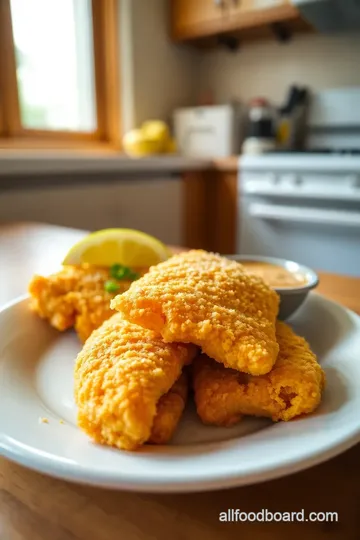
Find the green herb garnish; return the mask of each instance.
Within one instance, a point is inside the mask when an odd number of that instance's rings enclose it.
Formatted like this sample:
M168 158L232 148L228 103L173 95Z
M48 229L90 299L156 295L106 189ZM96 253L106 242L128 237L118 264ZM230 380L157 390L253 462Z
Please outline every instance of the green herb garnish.
M115 264L111 266L110 271L110 276L116 280L120 281L125 280L126 280L132 281L137 279L141 276L139 274L131 270L131 268L119 264Z
M110 276L115 279L123 279L123 277L126 271L126 267L123 266L119 264L115 264L110 267Z
M132 271L131 272L128 277L129 280L134 281L140 278L140 274L136 272Z
M114 293L118 292L119 288L120 288L118 284L114 281L113 280L109 280L105 282L104 287L105 291L109 293Z
M119 264L115 264L110 267L109 273L112 279L105 282L104 287L105 290L110 293L114 293L119 292L120 286L117 282L126 280L130 281L134 281L140 278L140 274L125 266Z
M110 276L117 280L123 280L128 279L128 277L131 273L131 269L125 266L118 264L114 264L110 269Z

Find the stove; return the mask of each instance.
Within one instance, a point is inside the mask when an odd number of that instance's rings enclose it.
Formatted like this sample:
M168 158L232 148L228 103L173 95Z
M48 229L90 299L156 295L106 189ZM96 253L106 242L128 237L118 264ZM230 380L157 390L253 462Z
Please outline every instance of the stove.
M360 156L360 147L358 148L312 148L293 150L283 150L279 149L270 151L265 154L286 154L315 155L322 154L326 155L345 156Z
M261 155L245 155L240 157L238 191L238 230L237 251L242 254L271 256L291 259L319 270L360 276L360 88L333 92L316 96L314 113L310 119L310 134L308 148L302 151L274 151Z

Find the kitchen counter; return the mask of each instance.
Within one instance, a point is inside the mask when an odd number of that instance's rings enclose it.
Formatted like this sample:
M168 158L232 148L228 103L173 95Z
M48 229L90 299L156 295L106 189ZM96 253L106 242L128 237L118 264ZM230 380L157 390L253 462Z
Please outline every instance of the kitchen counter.
M212 160L212 167L219 171L232 172L237 172L239 167L239 163L241 158L241 156L228 156L230 157L220 158Z
M139 159L132 159L113 151L95 149L91 151L63 150L49 151L23 150L0 150L0 191L17 191L24 192L28 190L58 188L66 188L78 186L102 186L135 180L150 181L162 179L169 180L176 178L181 180L182 196L179 200L182 207L183 223L183 243L192 248L204 247L208 249L225 253L234 252L236 243L237 198L236 193L239 156L234 156L212 160L202 159L195 159L174 155L168 155ZM24 219L37 219L31 216Z
M56 151L38 152L33 150L23 151L0 151L0 187L1 185L1 177L19 175L60 174L69 173L73 174L80 173L114 173L121 174L138 173L181 172L189 170L204 170L211 166L210 160L188 158L176 155L168 155L137 159L133 159L121 154L113 152L104 153L85 151Z
M154 495L119 492L72 484L36 473L0 458L0 537L9 540L47 540L53 537L59 540L116 540L120 538L128 540L177 540L198 538L202 540L233 540L252 536L260 540L302 540L318 540L328 538L335 540L354 540L359 537L358 502L360 498L360 447L358 446L327 462L297 474L253 486L206 493L174 495ZM0 259L7 262L1 265L0 305L25 291L28 279L36 271L50 271L58 266L66 249L84 233L80 231L44 225L22 224L0 228ZM230 508L248 512L258 512L264 508L272 511L339 512L339 522L315 523L308 522L284 523L219 523L219 513ZM360 279L322 274L319 292L344 304L360 313Z

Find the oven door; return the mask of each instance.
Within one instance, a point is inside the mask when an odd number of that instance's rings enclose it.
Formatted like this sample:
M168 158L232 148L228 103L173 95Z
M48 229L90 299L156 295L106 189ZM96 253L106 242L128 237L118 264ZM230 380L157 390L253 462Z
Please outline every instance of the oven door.
M334 205L326 205L319 204L315 207L293 201L277 200L247 196L243 196L239 213L238 240L238 250L240 254L261 255L285 258L296 261L322 271L335 272L351 275L360 275L360 203L334 208Z

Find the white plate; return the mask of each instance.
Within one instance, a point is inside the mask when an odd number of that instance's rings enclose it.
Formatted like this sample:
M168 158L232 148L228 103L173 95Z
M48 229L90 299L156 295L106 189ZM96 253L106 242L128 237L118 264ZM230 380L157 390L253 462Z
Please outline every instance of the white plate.
M273 423L260 419L246 419L236 427L225 429L202 426L191 406L186 411L172 445L163 447L147 446L135 453L125 452L93 444L76 426L76 408L74 404L72 375L74 359L80 347L75 333L59 334L29 311L27 298L17 301L0 312L0 453L23 465L54 476L78 482L123 489L158 492L175 492L203 490L255 483L298 471L335 456L360 440L360 318L353 313L313 293L293 321L293 328L309 340L326 372L328 384L322 404L315 414L289 423ZM39 423L39 417L48 417L48 423Z

